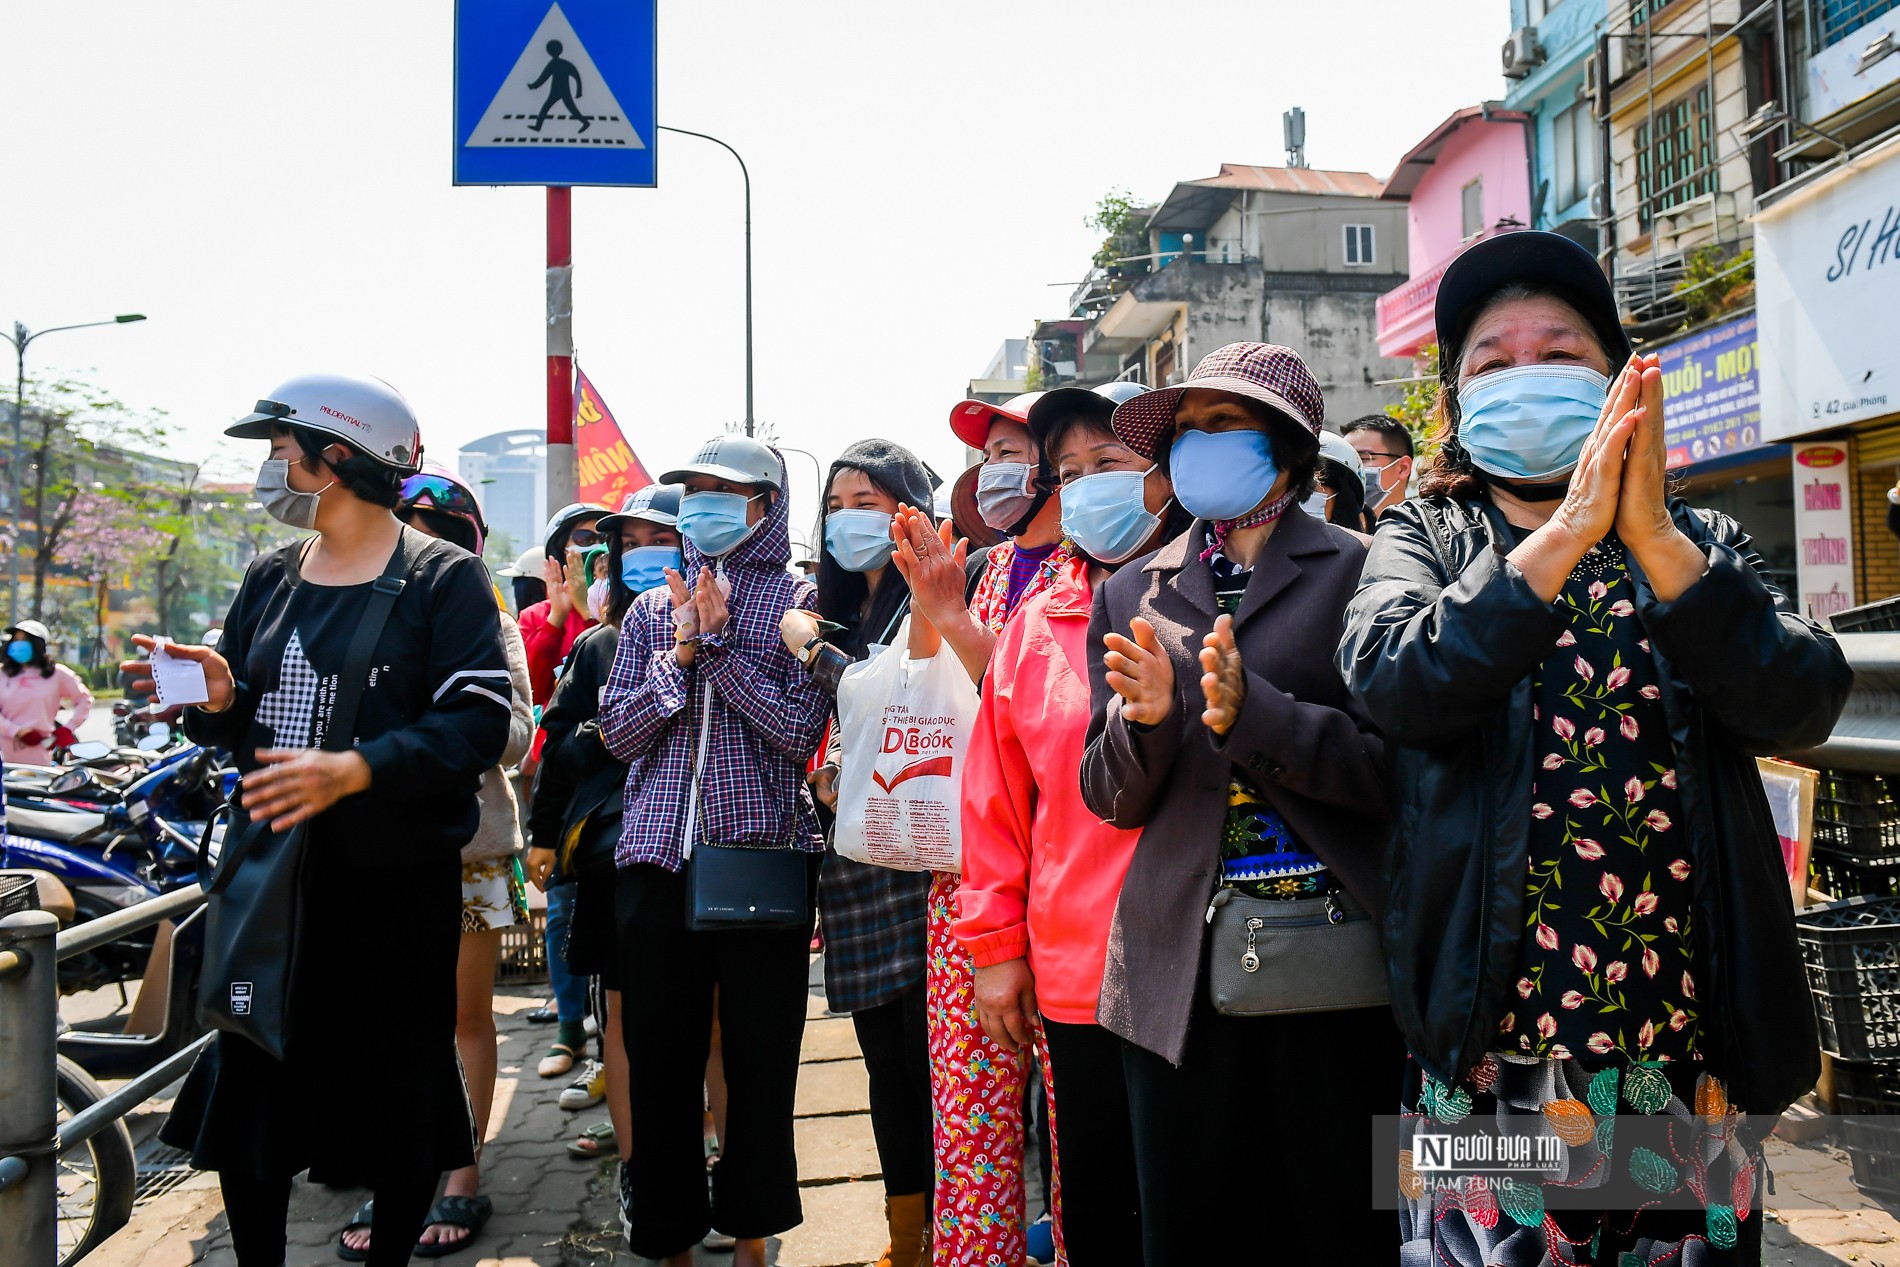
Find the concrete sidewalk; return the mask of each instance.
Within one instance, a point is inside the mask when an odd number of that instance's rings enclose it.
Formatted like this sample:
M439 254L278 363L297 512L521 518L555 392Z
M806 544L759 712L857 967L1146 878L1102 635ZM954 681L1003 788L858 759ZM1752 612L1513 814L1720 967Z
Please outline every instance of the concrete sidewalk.
M604 1118L604 1106L572 1114L559 1109L556 1098L569 1079L539 1079L532 1070L552 1032L521 1019L540 997L500 996L497 1000L501 1069L486 1155L483 1189L495 1202L496 1215L473 1245L443 1260L464 1267L633 1267L650 1261L629 1255L619 1238L612 1163L589 1163L569 1157L564 1146L584 1126ZM769 1249L780 1267L853 1267L874 1262L884 1247L883 1190L869 1119L866 1073L849 1018L827 1015L814 966L798 1091L796 1128L805 1220ZM1848 1156L1825 1140L1800 1146L1771 1138L1766 1149L1776 1191L1768 1199L1764 1262L1779 1267L1900 1267L1900 1205L1886 1205L1854 1188ZM236 1267L214 1177L190 1171L180 1156L151 1139L169 1104L160 1100L129 1122L139 1143L139 1202L130 1225L85 1261L91 1267ZM288 1267L324 1267L335 1262L337 1232L366 1194L299 1183L293 1194ZM704 1267L723 1267L731 1255L699 1252Z
M484 1163L483 1191L495 1201L496 1213L474 1245L442 1260L463 1267L606 1267L646 1263L623 1249L615 1206L613 1162L592 1163L569 1157L564 1146L583 1127L605 1117L604 1105L572 1114L559 1109L556 1098L569 1079L538 1079L533 1070L552 1032L520 1018L540 997L497 997L501 1070ZM849 1018L826 1016L821 992L813 991L805 1033L796 1122L805 1222L771 1247L771 1260L783 1267L847 1267L874 1262L886 1244L882 1184L869 1122L866 1074ZM169 1105L161 1100L129 1122L139 1143L139 1201L130 1224L85 1261L89 1267L236 1267L214 1175L192 1172L178 1155L151 1139ZM292 1196L288 1267L318 1267L336 1263L336 1234L367 1193L330 1190L300 1182ZM699 1252L708 1267L731 1263L731 1255Z

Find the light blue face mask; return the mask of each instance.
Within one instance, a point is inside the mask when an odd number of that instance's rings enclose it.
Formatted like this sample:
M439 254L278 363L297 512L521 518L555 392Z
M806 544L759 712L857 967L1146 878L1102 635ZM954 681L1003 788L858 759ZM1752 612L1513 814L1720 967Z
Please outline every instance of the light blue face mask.
M1551 481L1572 471L1603 409L1611 380L1591 368L1574 365L1525 365L1492 372L1463 385L1459 391L1458 440L1477 469L1500 479L1533 482Z
M1268 435L1252 429L1217 433L1187 430L1175 440L1170 450L1169 471L1177 501L1190 513L1209 521L1238 519L1264 502L1279 475Z
M827 512L824 539L825 548L844 570L856 573L870 572L885 565L894 553L895 542L892 536L892 515L879 510L863 509L840 509Z
M1145 504L1146 471L1105 471L1081 477L1061 486L1061 523L1063 531L1088 557L1107 565L1119 564L1135 556L1159 526L1159 515L1148 511Z
M16 664L25 665L31 662L34 657L34 650L30 641L23 639L9 642L7 646L7 657Z
M665 546L646 546L626 550L621 557L621 578L627 589L637 594L666 583L665 569L670 568L678 573L682 566L682 554L678 548Z
M677 518L677 527L702 554L710 558L723 557L751 536L754 526L747 522L748 505L752 499L742 494L714 491L689 492L682 497Z

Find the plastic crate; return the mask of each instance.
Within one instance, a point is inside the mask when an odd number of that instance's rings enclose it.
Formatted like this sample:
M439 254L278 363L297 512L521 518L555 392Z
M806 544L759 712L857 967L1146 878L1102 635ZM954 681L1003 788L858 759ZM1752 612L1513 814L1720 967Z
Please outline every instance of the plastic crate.
M1835 633L1892 631L1900 629L1900 596L1858 606L1834 614L1829 620Z
M1860 771L1818 770L1813 837L1817 850L1829 850L1864 862L1886 857L1900 858L1900 806L1892 795L1892 786L1888 777Z
M1838 899L1862 896L1874 897L1900 895L1900 858L1864 859L1836 853L1832 850L1817 848L1811 856L1811 887Z
M542 982L548 980L548 965L546 953L546 910L535 910L530 913L529 923L503 928L501 948L495 980L497 986L514 986Z
M1822 1049L1843 1059L1865 1061L1900 1057L1900 896L1853 897L1796 913L1797 935L1812 994Z
M28 874L17 872L0 873L0 917L26 911L38 909L38 893L36 879Z
M1849 1154L1855 1185L1867 1192L1900 1198L1900 1062L1885 1061L1871 1062L1834 1061L1833 1068L1836 1101L1834 1110L1841 1120L1842 1141Z

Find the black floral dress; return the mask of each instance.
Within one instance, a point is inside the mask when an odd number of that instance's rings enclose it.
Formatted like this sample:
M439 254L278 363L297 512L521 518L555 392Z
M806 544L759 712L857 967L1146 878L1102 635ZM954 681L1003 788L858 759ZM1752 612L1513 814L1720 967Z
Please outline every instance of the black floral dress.
M1501 1019L1495 1048L1456 1086L1417 1071L1401 1134L1402 1235L1408 1243L1429 1243L1429 1261L1478 1267L1628 1263L1711 1264L1759 1260L1759 1153L1737 1138L1741 1114L1701 1058L1692 903L1693 879L1671 740L1650 644L1641 624L1624 548L1612 537L1584 556L1554 603L1568 624L1533 676L1536 761L1515 1007ZM1556 1156L1549 1167L1510 1178L1466 1173L1447 1178L1417 1167L1429 1148L1419 1138L1455 1128L1469 1119L1501 1135L1544 1136Z

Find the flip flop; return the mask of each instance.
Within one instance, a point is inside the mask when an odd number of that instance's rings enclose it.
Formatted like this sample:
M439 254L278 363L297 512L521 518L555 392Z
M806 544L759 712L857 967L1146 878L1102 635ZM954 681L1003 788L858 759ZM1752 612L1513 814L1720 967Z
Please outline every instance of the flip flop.
M440 1224L467 1229L468 1235L452 1243L418 1243L413 1251L415 1258L439 1258L465 1249L477 1238L494 1210L489 1197L442 1196L431 1206L424 1229Z
M610 1119L584 1129L577 1139L569 1142L566 1147L571 1155L591 1160L606 1156L616 1143L616 1132Z
M362 1204L338 1235L337 1246L337 1257L343 1261L350 1262L366 1262L369 1255L367 1250L355 1250L345 1244L342 1237L350 1231L360 1229L368 1229L373 1221L373 1198Z

